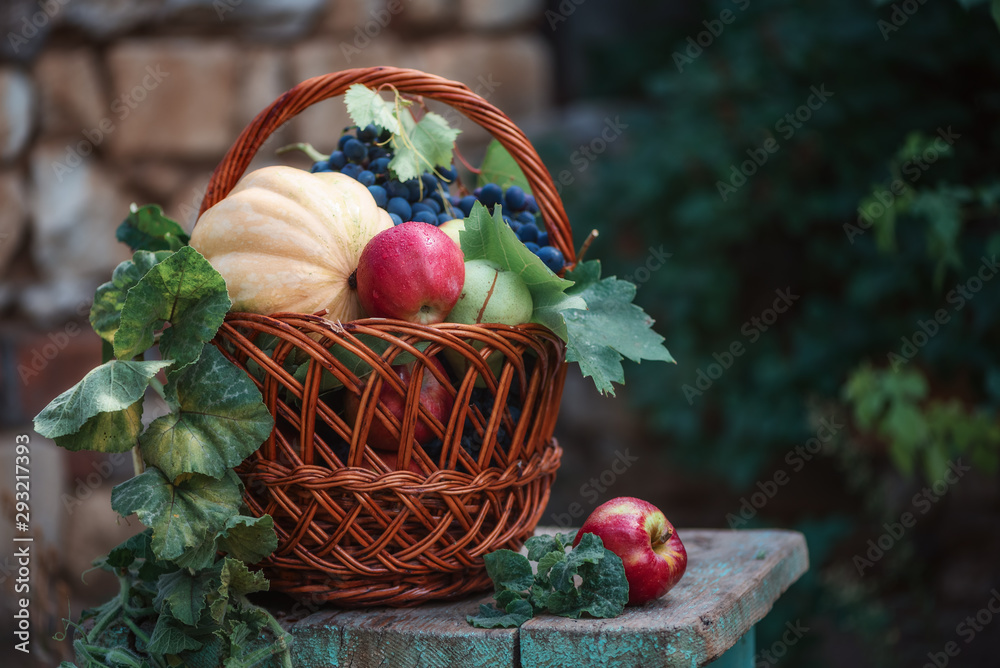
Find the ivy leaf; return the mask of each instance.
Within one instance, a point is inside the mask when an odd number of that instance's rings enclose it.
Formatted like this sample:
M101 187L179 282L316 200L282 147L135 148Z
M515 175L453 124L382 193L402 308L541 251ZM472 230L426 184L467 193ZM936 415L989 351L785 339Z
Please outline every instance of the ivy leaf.
M400 123L399 131L394 134L391 141L394 156L389 164L389 168L401 182L419 177L422 172L434 170L437 166L450 167L455 140L460 131L449 127L446 120L438 114L429 111L419 122L415 122L410 114L401 114L398 119Z
M201 611L205 609L208 595L218 588L219 575L211 569L193 573L185 568L177 571L160 576L157 582L157 593L154 599L154 608L162 615L170 614L184 625L193 626L197 624Z
M190 246L186 246L150 269L140 281L128 291L121 313L120 326L114 338L115 356L119 359L130 359L144 352L154 343L154 333L167 322L172 325L161 334L159 346L163 358L174 360L178 369L196 360L205 343L213 338L231 305L223 278L200 253Z
M54 438L55 444L70 451L88 450L109 453L117 453L126 452L139 444L139 438L144 426L142 422L143 400L141 398L130 406L119 411L102 412L88 419L76 432Z
M516 185L520 187L527 193L531 192L527 179L520 167L508 151L494 138L488 145L480 169L480 173L477 178L477 186L483 186L489 183L495 183L505 189L511 185Z
M460 232L460 243L466 260L486 259L500 266L503 270L513 272L522 278L531 292L534 308L531 321L546 326L566 341L567 333L563 313L567 309L584 309L588 306L583 298L566 292L572 285L572 281L558 277L533 253L519 240L514 232L503 220L499 207L495 207L492 217L484 206L477 201L465 222L465 229Z
M530 588L534 581L534 577L530 563L525 556L507 549L500 549L483 556L488 574L493 581L497 592L505 589L517 592L525 591Z
M141 250L134 253L133 258L119 264L113 272L112 280L98 287L89 315L89 320L96 333L106 341L113 343L115 333L119 328L121 312L128 290L141 280L151 268L171 255L171 251L152 252Z
M271 516L251 517L240 515L230 519L219 535L217 543L218 550L225 552L241 562L251 564L259 562L274 552L278 543Z
M158 559L173 560L190 548L200 546L211 535L223 528L231 517L238 514L241 502L239 481L232 472L220 480L194 473L186 476L175 484L169 480L157 469L151 468L112 489L112 508L123 517L135 512L142 523L153 530L151 545Z
M186 650L196 650L201 648L202 644L197 640L188 635L188 631L181 626L179 621L167 614L162 614L158 616L147 650L150 655L159 655L178 654Z
M166 216L159 205L146 205L139 207L132 203L129 216L121 223L116 232L117 240L126 244L134 251L175 251L189 244L190 238L180 224Z
M600 280L600 261L584 262L566 276L576 284L567 292L582 297L588 306L587 310L568 310L563 312L568 330L567 361L578 363L584 376L592 377L599 392L614 395L614 382L624 383L624 373L621 362L623 356L633 361L650 360L675 362L663 344L663 338L650 328L654 321L640 308L632 303L637 289L634 284L611 277Z
M127 361L111 360L91 370L78 383L55 398L34 418L34 429L41 435L53 439L78 432L88 420L99 414L126 410L142 398L150 379L160 370L170 365L171 361Z
M383 99L379 93L361 84L352 84L344 95L344 99L350 119L359 127L364 128L370 123L396 134L399 130L399 124L395 117L395 108L393 104Z
M141 450L145 460L162 471L171 481L184 473L197 473L219 478L254 452L269 435L273 424L271 414L264 405L259 391L251 378L233 364L213 345L207 344L196 362L170 374L167 389L167 400L172 412L153 421L141 438Z

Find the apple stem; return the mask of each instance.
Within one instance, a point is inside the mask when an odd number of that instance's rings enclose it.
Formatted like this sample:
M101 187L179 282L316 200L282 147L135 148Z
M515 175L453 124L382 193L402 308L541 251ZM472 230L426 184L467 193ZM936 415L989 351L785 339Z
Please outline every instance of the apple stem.
M658 533L656 537L652 542L653 547L657 547L666 543L672 538L673 534L673 529L667 529L667 531Z

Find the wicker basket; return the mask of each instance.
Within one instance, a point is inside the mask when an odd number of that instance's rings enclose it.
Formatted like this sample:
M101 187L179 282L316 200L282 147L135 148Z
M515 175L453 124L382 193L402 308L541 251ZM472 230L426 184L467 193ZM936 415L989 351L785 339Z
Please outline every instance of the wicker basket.
M311 602L353 607L375 605L403 606L466 595L489 588L482 555L500 548L518 549L539 523L562 452L552 437L566 370L563 341L542 326L440 324L428 326L381 318L334 324L315 314L229 314L213 343L255 379L277 424L268 441L237 470L246 485L244 498L252 513L272 515L280 546L263 565L273 589ZM501 112L464 85L413 70L379 67L348 70L306 80L277 99L244 130L212 176L202 207L202 212L229 194L262 144L280 125L314 103L342 94L354 82L445 102L485 128L509 150L530 182L552 242L571 263L575 259L568 220L551 178L523 133ZM434 375L454 398L454 408L446 421L439 421L418 402L423 369ZM370 428L377 422L399 437L400 448L390 456L365 445ZM397 421L377 399L385 382L404 396L403 418ZM410 385L405 387L390 366L403 360L415 363ZM342 397L355 392L361 405L353 424L346 419ZM427 425L435 439L421 446L413 435L418 424ZM446 359L450 377L431 358ZM302 365L294 375L289 362Z

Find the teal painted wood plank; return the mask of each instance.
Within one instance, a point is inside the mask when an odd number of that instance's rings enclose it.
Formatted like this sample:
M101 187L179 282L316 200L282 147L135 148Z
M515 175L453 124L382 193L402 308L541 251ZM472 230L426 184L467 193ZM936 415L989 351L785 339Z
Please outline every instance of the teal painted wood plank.
M543 615L527 622L520 629L520 647L522 668L571 665L575 668L623 668L631 666L646 668L699 668L720 657L733 646L769 611L775 600L809 568L805 538L797 532L756 530L746 531L678 530L689 553L688 570L681 582L664 597L645 606L628 608L621 617L605 620L575 620Z
M517 668L517 629L482 630L471 627L466 620L466 615L477 613L480 603L493 600L488 596L454 603L438 603L403 609L387 608L320 612L287 626L294 638L292 648L293 664L300 668L331 668L335 667L368 668L384 667L401 668L442 668L456 666L467 668Z
M756 625L740 638L736 644L728 650L719 658L708 664L706 668L754 668L755 664L754 657L756 651L755 646L755 639Z

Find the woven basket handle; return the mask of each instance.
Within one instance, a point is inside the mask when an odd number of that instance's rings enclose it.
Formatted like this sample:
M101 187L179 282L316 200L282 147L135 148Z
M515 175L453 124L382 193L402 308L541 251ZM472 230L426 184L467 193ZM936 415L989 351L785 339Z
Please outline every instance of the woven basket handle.
M240 179L258 150L278 127L313 104L344 93L351 84L360 83L374 89L385 84L394 86L399 92L419 95L448 104L485 129L506 148L523 171L534 195L549 234L550 243L560 250L568 263L573 264L576 258L568 218L552 179L537 153L523 132L501 111L463 84L415 70L390 67L371 67L345 70L308 79L289 90L261 112L243 131L212 174L199 215L225 197Z

